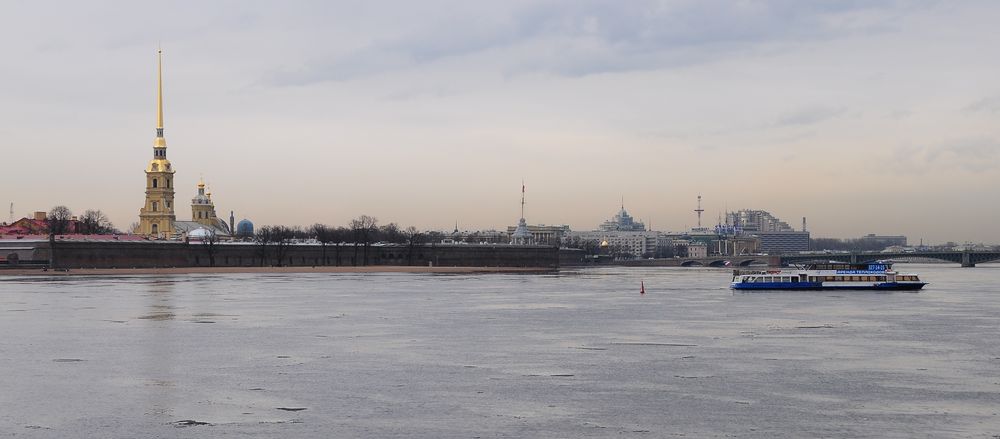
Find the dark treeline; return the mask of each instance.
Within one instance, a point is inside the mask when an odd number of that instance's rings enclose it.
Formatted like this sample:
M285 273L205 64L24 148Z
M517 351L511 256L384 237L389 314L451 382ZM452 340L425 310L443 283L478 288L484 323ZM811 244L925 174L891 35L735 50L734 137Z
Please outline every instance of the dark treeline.
M445 236L439 232L423 232L412 226L402 229L395 222L379 226L377 218L366 215L362 215L350 221L346 226L334 226L318 223L306 228L295 226L270 225L258 228L252 236L244 235L237 235L237 239L253 242L257 248L257 254L263 267L269 261L278 266L284 265L289 245L315 239L322 247L322 260L325 265L370 265L370 245L377 243L407 245L408 265L412 263L415 248L425 243L439 242Z

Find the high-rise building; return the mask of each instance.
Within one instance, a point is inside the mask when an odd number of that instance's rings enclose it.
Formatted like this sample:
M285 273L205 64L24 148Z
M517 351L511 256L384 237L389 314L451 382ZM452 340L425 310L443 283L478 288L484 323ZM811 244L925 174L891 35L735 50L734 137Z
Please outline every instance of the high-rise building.
M769 253L791 253L808 250L810 235L807 231L796 231L787 223L779 219L767 211L761 210L744 209L726 214L726 223L717 227L732 233L733 236L757 236L760 240L759 251Z
M794 230L789 224L777 218L767 211L759 210L744 209L734 212L730 212L726 214L726 225L734 227L737 231L745 233L790 231Z
M145 171L146 179L145 204L140 210L139 228L136 233L159 238L170 238L174 233L174 223L176 218L174 212L174 194L173 179L175 171L166 156L167 149L164 134L163 113L162 70L162 51L157 51L157 105L156 136L153 149L154 154Z
M599 225L599 230L604 231L647 231L644 223L635 221L627 212L622 204L621 210L611 219Z

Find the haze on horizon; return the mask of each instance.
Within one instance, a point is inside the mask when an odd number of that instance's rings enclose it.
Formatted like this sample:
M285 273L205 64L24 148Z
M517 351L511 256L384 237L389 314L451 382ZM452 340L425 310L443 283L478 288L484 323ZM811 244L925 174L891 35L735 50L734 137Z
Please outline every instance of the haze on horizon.
M527 186L527 222L568 225L586 231L616 213L622 196L629 213L662 231L693 227L696 195L704 196L705 223L712 224L724 209L764 208L798 228L804 215L815 237L856 237L868 233L908 235L910 242L999 242L1000 112L999 3L988 1L634 1L382 2L20 2L6 5L0 21L3 66L0 70L0 138L3 142L0 203L14 202L18 217L63 203L78 213L89 208L101 208L121 230L137 220L154 133L155 50L164 49L165 136L176 175L177 219L190 219L189 203L200 175L210 184L219 215L250 219L257 224L344 224L360 214L427 229L502 229L517 222L522 178Z

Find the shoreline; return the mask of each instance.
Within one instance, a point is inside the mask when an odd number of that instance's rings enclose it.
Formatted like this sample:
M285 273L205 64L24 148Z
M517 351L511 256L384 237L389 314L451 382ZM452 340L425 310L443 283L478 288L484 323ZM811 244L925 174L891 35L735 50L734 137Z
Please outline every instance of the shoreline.
M470 274L513 273L532 274L557 272L558 268L532 267L442 267L408 266L292 266L290 267L182 267L160 268L93 268L71 269L66 271L44 270L36 268L28 269L8 269L0 270L0 277L9 276L77 276L100 275L173 275L196 274L252 274L257 273L280 274L341 273L419 273L442 274Z

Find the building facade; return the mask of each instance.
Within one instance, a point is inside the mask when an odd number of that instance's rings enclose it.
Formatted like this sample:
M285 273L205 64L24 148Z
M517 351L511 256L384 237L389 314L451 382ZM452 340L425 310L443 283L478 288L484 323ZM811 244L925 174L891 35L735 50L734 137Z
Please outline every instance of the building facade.
M809 232L797 231L773 231L771 232L760 232L755 234L760 238L760 252L771 254L784 253L792 253L810 250L809 249L810 236Z
M562 241L564 237L568 236L570 229L568 225L546 225L542 224L536 225L530 225L526 224L525 227L527 231L531 236L532 241L537 245L559 245ZM517 231L518 226L508 226L507 230L507 234L511 236Z
M612 253L616 253L620 256L627 255L632 258L654 257L658 248L663 242L661 232L649 231L599 231L569 232L567 236L571 238L578 238L583 241L595 241Z

